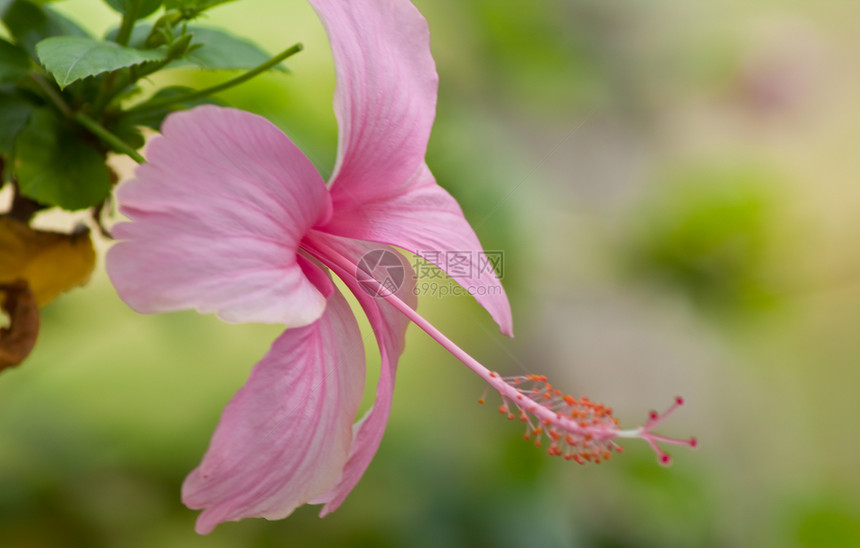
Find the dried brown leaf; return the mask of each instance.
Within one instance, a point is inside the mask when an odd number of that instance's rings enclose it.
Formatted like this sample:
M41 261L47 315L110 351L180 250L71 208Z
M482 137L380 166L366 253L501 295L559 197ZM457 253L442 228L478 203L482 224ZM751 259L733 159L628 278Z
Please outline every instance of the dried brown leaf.
M9 284L0 284L0 296L2 296L2 310L8 316L9 322L8 327L0 329L0 370L20 364L27 357L34 347L38 334L40 322L38 307L34 296L25 280L18 280Z
M25 223L6 217L0 216L0 283L9 284L21 279L26 280L34 296L38 306L42 307L67 290L86 283L95 265L95 254L88 230L72 234L57 233L32 229Z

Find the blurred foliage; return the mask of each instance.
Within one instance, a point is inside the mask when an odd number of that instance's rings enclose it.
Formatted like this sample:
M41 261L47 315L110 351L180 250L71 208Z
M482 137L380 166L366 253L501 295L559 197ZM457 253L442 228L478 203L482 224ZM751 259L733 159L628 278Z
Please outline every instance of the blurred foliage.
M860 545L860 516L855 512L849 511L846 504L833 497L827 497L817 505L808 507L796 515L793 527L800 545L806 548L811 548L824 546L849 548Z
M759 168L740 167L689 169L672 177L652 193L635 218L626 241L629 247L627 268L630 274L662 283L664 287L683 292L693 301L707 308L721 312L742 312L771 304L774 299L774 280L767 278L767 266L773 210L776 204L772 193L777 186L772 176Z

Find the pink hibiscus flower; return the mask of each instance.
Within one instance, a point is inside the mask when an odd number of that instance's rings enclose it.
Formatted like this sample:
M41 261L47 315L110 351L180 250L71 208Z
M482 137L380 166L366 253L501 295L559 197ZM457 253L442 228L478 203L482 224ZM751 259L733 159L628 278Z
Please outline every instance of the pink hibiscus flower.
M196 530L205 535L221 522L251 517L282 518L304 503L324 504L321 516L335 510L361 478L379 446L390 411L396 367L409 321L415 322L501 393L506 415L516 406L529 429L527 437L551 439L549 453L581 461L602 459L618 437L643 437L662 455L654 440L691 444L651 434L660 416L636 431L619 431L606 407L562 395L538 376L501 378L477 362L414 312L413 275L404 259L405 284L389 287L361 259L369 251L382 249L400 257L390 244L417 253L427 250L460 252L476 275L466 281L505 335L513 333L509 303L495 274L477 263L482 247L455 200L435 182L423 159L435 112L437 80L426 21L408 0L309 0L325 25L333 51L338 82L334 102L340 131L337 164L327 185L307 158L286 135L264 118L234 109L206 106L169 116L163 125L163 134L149 143L146 163L116 192L121 211L132 220L114 227L118 243L107 254L107 270L121 298L138 312L153 313L189 309L215 313L226 321L280 323L288 327L253 370L247 382L226 407L202 462L183 484L183 500L190 508L203 509ZM333 271L356 297L372 326L381 354L381 372L373 408L354 425L365 382L364 349L354 315L329 277Z

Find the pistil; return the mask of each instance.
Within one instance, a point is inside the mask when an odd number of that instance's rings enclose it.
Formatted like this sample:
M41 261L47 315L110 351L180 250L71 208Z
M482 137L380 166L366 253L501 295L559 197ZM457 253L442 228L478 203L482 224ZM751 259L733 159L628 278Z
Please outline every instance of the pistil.
M684 403L679 396L670 408L662 414L651 412L649 419L641 428L630 430L620 430L611 408L591 401L585 397L577 399L552 386L544 375L530 375L503 377L483 365L456 344L391 291L380 284L371 274L325 243L314 239L313 243L303 242L303 248L322 262L332 267L338 276L361 274L360 278L365 287L370 286L378 296L400 312L475 373L500 395L502 403L498 410L510 420L517 418L526 424L525 438L539 446L546 437L550 443L546 453L580 463L593 462L597 463L609 459L612 452L621 452L621 448L613 440L620 438L642 438L655 451L661 464L668 465L672 459L659 447L658 442L695 448L698 444L696 439L676 439L653 433L653 429Z

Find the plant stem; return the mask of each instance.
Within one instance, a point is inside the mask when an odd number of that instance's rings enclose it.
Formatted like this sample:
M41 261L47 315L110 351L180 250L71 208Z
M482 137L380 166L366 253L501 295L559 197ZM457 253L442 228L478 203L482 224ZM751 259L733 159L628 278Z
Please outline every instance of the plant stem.
M243 83L259 74L268 70L289 57L303 50L303 44L297 43L283 52L268 61L241 75L235 78L214 86L201 90L183 95L153 102L143 103L126 111L128 113L136 113L159 109L173 104L190 101L208 96Z
M73 112L60 93L55 89L39 74L31 73L31 77L45 92L48 97L62 113L65 116L74 120L116 150L127 155L139 163L144 163L145 159L136 151L93 119L86 115L80 112Z
M91 118L82 113L78 112L73 114L72 118L87 129L105 143L109 145L115 150L126 154L138 163L144 163L145 159L136 151Z
M39 74L35 73L31 73L30 76L46 94L48 98L61 112L64 116L72 116L72 112L69 106L58 90L56 89Z
M137 14L140 4L140 0L132 0L129 4L127 9L123 15L121 26L115 39L116 43L122 46L127 46L130 39L134 24L137 18Z
M116 43L123 47L127 46L130 40L141 2L140 0L130 0L126 11L124 12L120 28L115 39ZM115 71L105 76L95 101L94 100L95 108L93 112L97 115L101 114L102 110L106 107L116 94L118 90L114 89L117 72ZM123 87L119 87L120 92Z

